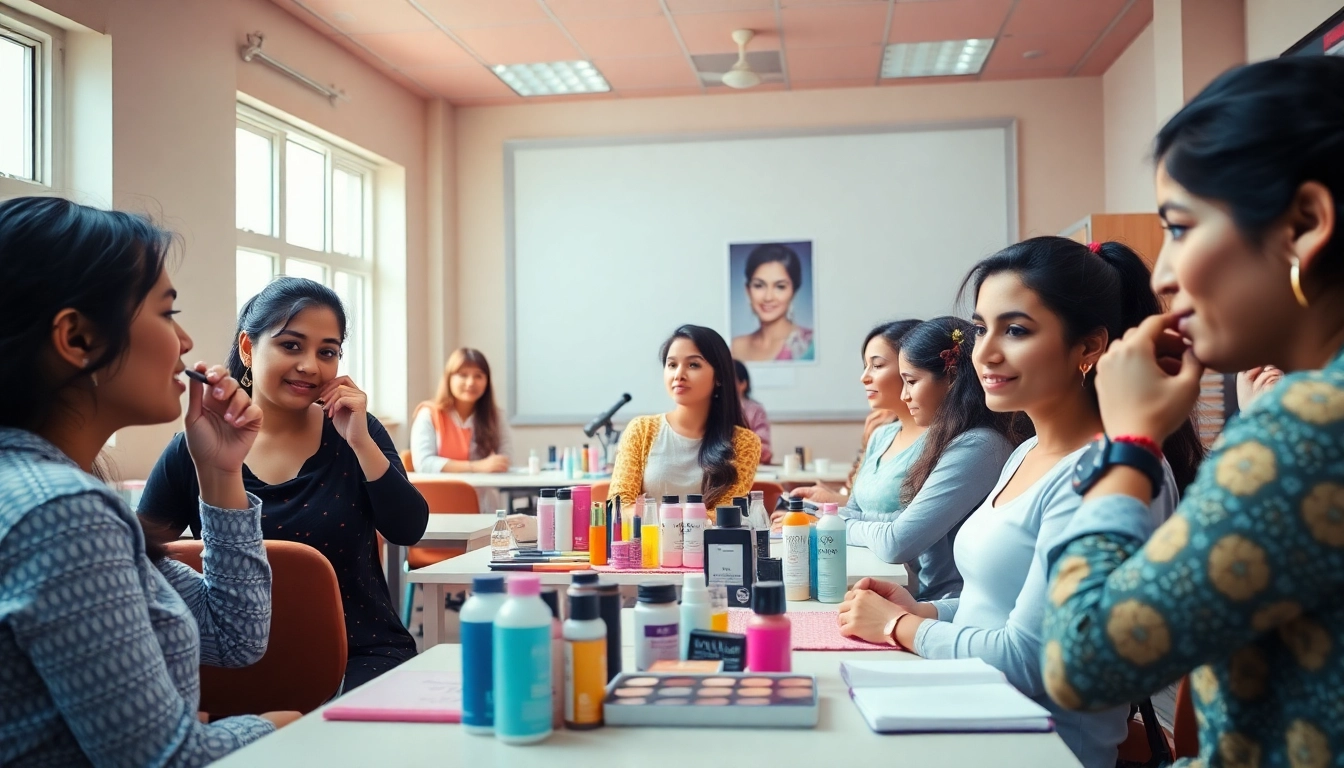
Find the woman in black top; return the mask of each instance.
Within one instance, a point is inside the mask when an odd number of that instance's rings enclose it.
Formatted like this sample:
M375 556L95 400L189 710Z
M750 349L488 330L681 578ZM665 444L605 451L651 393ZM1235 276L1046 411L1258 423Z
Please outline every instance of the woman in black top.
M244 305L228 363L232 375L247 389L263 414L261 430L243 465L244 487L262 500L262 525L264 538L296 541L316 548L333 564L342 595L349 654L343 690L350 690L415 656L415 642L398 616L380 567L376 532L398 545L414 545L423 537L429 506L408 480L394 446L380 422L366 412L367 398L347 376L336 376L347 321L338 295L310 279L280 277ZM199 494L196 471L182 435L178 434L162 454L150 476L138 510L143 518L165 525L174 534L188 527L198 536L201 524L193 501Z

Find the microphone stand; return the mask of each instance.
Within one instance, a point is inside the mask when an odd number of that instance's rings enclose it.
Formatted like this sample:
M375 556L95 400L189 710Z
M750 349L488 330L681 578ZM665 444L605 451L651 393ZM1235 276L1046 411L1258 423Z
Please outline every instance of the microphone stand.
M605 463L614 468L615 452L619 444L619 437L621 432L613 427L612 420L608 419L604 424L604 429L599 435L599 442L603 448L603 458Z

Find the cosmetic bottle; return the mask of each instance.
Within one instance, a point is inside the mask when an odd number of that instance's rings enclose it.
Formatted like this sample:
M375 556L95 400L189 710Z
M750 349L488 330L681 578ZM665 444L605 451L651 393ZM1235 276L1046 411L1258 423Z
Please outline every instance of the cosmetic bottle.
M754 573L752 538L750 532L741 525L741 509L736 506L719 506L716 511L716 526L704 530L704 574L707 584L723 586L726 590L730 607L749 607Z
M595 502L591 504L589 524L589 546L590 564L595 565L607 565L608 561L607 548L608 541L605 512L601 503Z
M847 545L845 521L838 516L838 506L833 503L824 503L822 507L822 516L814 528L817 541L817 593L816 598L819 602L833 604L843 602L848 586L847 563Z
M550 488L542 488L537 504L537 524L538 532L537 545L540 550L549 551L556 549L555 544L555 523L556 489Z
M679 630L680 615L676 600L676 589L673 583L648 583L639 585L637 591L637 602L634 613L636 671L645 671L657 660L678 660L680 653Z
M641 522L642 552L642 569L655 569L659 568L660 542L660 527L656 500L652 497L646 497Z
M574 550L573 531L573 513L572 488L561 488L556 490L556 501L554 515L554 549L565 552Z
M802 498L790 498L789 509L783 520L783 574L787 600L807 601L810 595L809 542L811 526L811 517L805 513Z
M500 741L512 744L530 744L545 740L552 733L552 614L540 596L540 578L533 574L515 574L508 581L508 598L500 608L494 622L493 677L495 696L495 734Z
M791 624L785 614L786 608L784 584L778 582L758 582L752 592L752 616L748 621L746 632L747 638L747 668L749 672L764 673L791 673Z
M704 568L703 533L709 517L701 494L688 494L683 509L683 538L682 563L685 568Z
M569 594L569 615L563 626L565 653L565 675L564 724L572 730L587 730L600 727L603 721L603 702L607 680L606 665L606 627L600 616L598 594L591 592Z
M493 638L495 617L506 600L504 576L492 574L473 577L471 594L460 610L460 630L462 661L462 724L467 733L488 735L494 733Z
M711 630L712 608L704 574L687 572L684 576L680 606L679 641L679 659L688 660L688 654L690 635L693 630Z
M660 565L665 568L682 566L682 510L678 496L666 495L662 497L660 515L661 530L660 535Z
M552 655L551 669L552 673L552 690L551 705L553 730L563 727L565 685L563 627L560 617L560 608L562 597L557 590L543 590L540 596L552 614L550 651Z
M591 486L579 485L571 488L572 516L572 529L573 543L572 550L581 552L589 551L590 545L588 533L590 521Z

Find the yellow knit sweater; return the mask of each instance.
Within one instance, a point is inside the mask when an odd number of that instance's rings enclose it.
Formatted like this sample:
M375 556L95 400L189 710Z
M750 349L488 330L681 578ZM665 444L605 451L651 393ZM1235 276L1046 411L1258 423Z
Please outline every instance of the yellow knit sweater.
M628 508L643 491L644 472L653 443L662 424L662 415L634 417L627 425L621 440L611 479L609 495L620 496L623 507ZM735 496L747 496L753 484L761 452L761 439L750 430L743 427L735 427L733 439L733 462L737 470L737 481L728 491L714 498L706 498L705 503L711 520L715 520L715 510L718 505L729 503Z

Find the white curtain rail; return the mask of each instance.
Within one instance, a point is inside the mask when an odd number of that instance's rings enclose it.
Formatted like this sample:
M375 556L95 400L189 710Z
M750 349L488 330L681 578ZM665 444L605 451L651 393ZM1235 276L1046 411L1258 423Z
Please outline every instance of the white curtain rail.
M240 48L240 53L242 60L249 63L258 61L271 67L326 97L334 105L338 100L343 101L349 100L344 92L332 86L325 85L301 73L289 66L277 60L262 50L264 36L258 32L247 35L247 44Z

